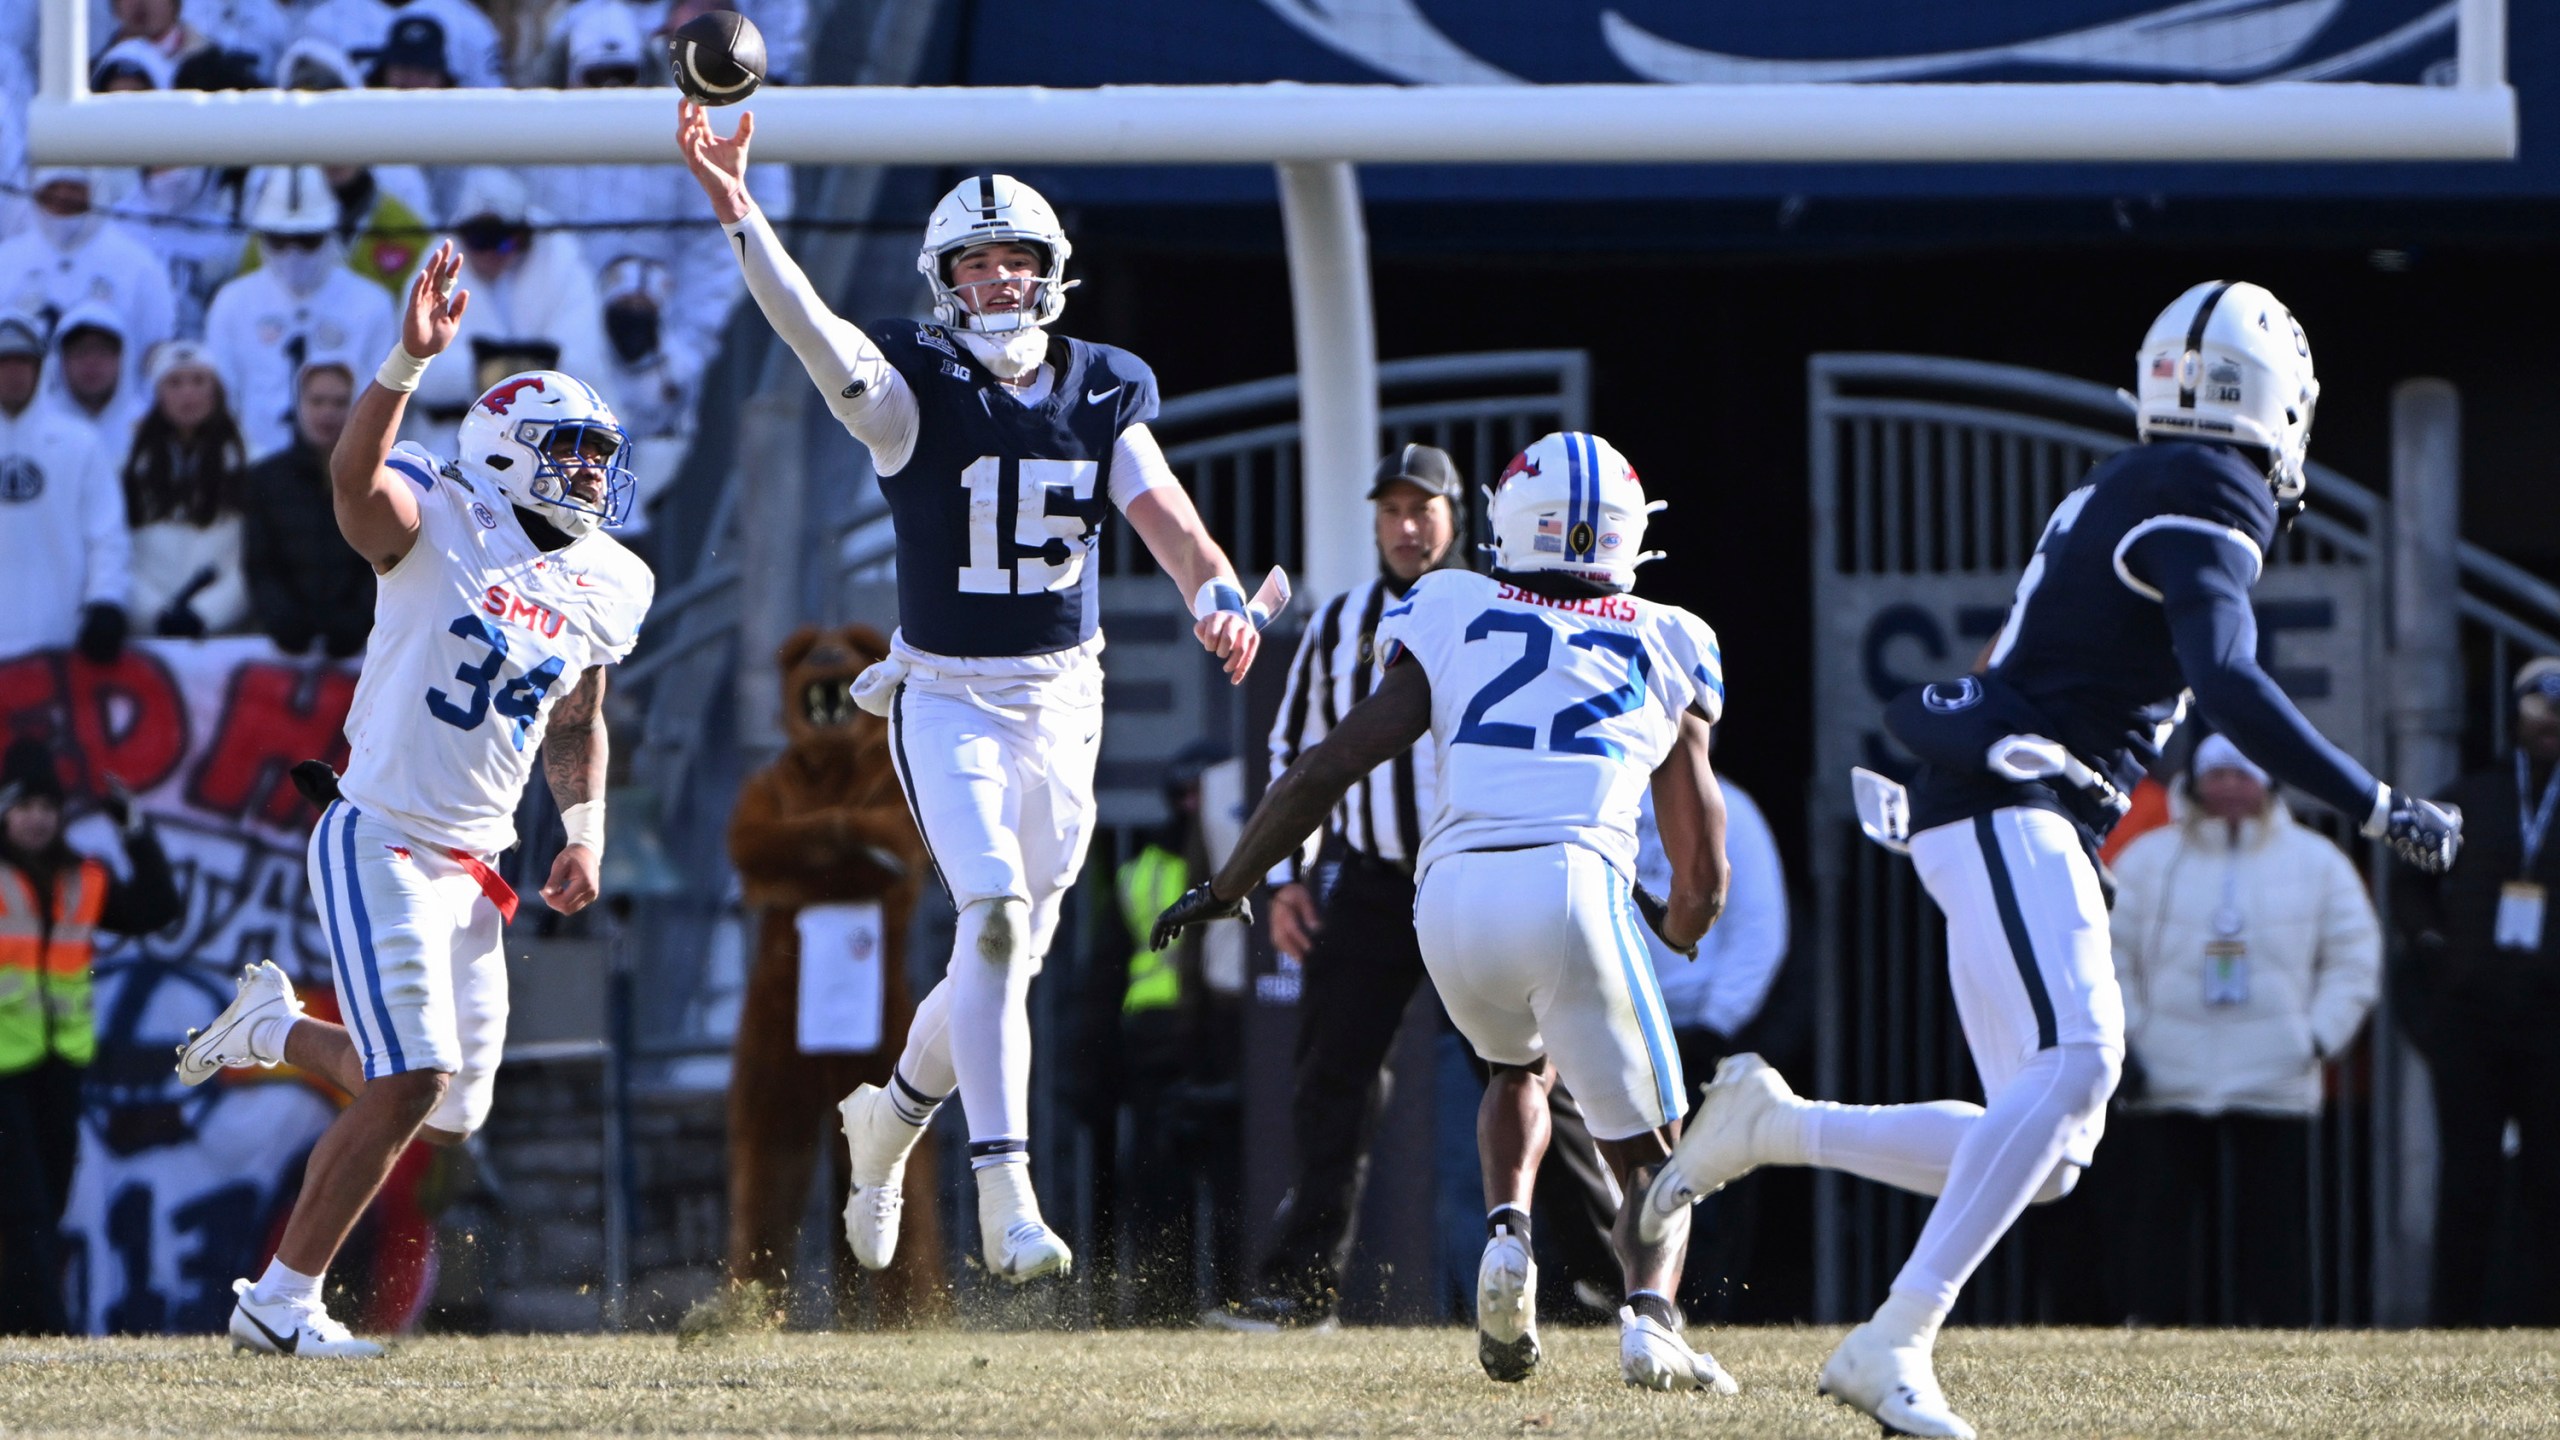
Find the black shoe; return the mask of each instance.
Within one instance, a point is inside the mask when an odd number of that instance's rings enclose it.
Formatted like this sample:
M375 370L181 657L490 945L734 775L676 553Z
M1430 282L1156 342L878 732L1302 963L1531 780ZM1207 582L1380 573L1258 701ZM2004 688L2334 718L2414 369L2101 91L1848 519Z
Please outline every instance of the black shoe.
M1296 1330L1318 1330L1337 1328L1338 1322L1330 1301L1309 1301L1277 1294L1256 1295L1203 1315L1204 1322L1215 1327L1245 1332L1268 1333Z

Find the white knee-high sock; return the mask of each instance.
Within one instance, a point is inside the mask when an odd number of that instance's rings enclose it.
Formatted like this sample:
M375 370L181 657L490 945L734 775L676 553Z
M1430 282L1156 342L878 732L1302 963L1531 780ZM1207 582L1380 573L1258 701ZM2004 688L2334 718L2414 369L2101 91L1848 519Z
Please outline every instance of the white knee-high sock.
M1980 1107L1956 1100L1884 1106L1856 1106L1817 1101L1810 1109L1799 1128L1804 1163L1836 1170L1912 1192L1934 1196L1942 1193L1957 1149L1984 1112Z
M1965 1282L2031 1201L2053 1186L2072 1133L2104 1107L2116 1084L2120 1062L2113 1052L2095 1045L2070 1044L2044 1050L2027 1063L1971 1124L1954 1154L1939 1203L1934 1207L1911 1256L1894 1281L1888 1307L1904 1326L1934 1331Z
M1030 959L1029 908L1023 901L1006 898L972 903L961 912L949 975L949 1052L967 1122L974 1161L984 1162L991 1154L1017 1153L1027 1146L1031 1039L1027 1007L1028 988L1035 968ZM980 1148L999 1145L1007 1149L992 1151Z
M953 1063L949 1027L953 982L947 974L918 1005L910 1024L910 1030L896 1067L897 1074L919 1091L932 1096L947 1096L959 1085Z

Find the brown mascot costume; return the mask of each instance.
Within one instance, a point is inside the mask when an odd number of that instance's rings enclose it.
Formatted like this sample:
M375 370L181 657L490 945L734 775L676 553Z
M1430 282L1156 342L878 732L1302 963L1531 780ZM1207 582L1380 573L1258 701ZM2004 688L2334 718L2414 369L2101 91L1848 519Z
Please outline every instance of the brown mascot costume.
M849 692L856 675L889 652L886 640L869 626L833 629L801 628L779 651L788 746L774 763L747 778L732 818L727 843L758 925L755 960L737 1036L729 1101L729 1267L733 1282L759 1281L781 1292L818 1153L832 1155L834 1209L840 1209L848 1184L834 1106L860 1082L887 1085L915 1006L905 978L906 934L928 860L896 779L884 721L856 708ZM857 1053L804 1053L801 1024L803 908L866 901L879 905L883 988L877 1047ZM878 1278L879 1315L894 1322L934 1318L947 1303L934 1205L910 1207L895 1264ZM933 1146L923 1145L910 1163L906 1188L917 1195L934 1195ZM840 1312L851 1297L856 1264L838 1235L834 1247Z

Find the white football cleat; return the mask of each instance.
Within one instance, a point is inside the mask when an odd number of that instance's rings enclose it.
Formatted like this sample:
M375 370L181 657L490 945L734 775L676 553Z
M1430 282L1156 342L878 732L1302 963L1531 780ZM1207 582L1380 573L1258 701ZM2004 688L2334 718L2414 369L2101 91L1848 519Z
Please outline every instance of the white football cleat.
M304 1012L287 975L270 959L245 966L239 978L236 997L207 1027L191 1031L177 1051L176 1073L185 1086L198 1086L221 1069L272 1066L285 1063L280 1047L282 1031L278 1031L279 1050L272 1054L258 1051L252 1039L270 1018L280 1016L299 1018Z
M1739 1383L1708 1354L1693 1351L1679 1333L1627 1306L1617 1311L1621 1329L1621 1376L1630 1386L1659 1391L1711 1390L1724 1395L1739 1394Z
M254 1297L252 1280L238 1279L233 1286L237 1301L227 1326L234 1350L294 1357L361 1359L378 1357L385 1353L381 1345L355 1337L320 1304L261 1303Z
M1053 1274L1063 1276L1072 1272L1073 1256L1067 1242L1037 1217L1009 1225L999 1238L988 1238L985 1248L987 1264L994 1273L1017 1286Z
M903 1170L924 1127L910 1125L897 1116L885 1090L864 1083L841 1101L838 1108L849 1149L851 1191L843 1215L847 1242L859 1264L870 1270L884 1269L892 1260L898 1239L903 1206Z
M1635 1218L1636 1238L1648 1245L1662 1244L1671 1217L1784 1153L1770 1147L1768 1131L1779 1125L1791 1126L1805 1107L1774 1069L1754 1053L1726 1057L1702 1095L1671 1157L1656 1175Z
M1507 1231L1489 1238L1479 1268L1477 1324L1480 1364L1489 1378L1506 1383L1523 1381L1540 1365L1541 1353L1536 1327L1537 1269L1527 1238Z
M1017 1285L1053 1274L1064 1275L1072 1271L1072 1252L1065 1242L1042 1218L1027 1163L989 1165L974 1172L983 1251L989 1271Z
M1929 1352L1913 1346L1895 1346L1870 1323L1852 1330L1827 1360L1820 1373L1817 1393L1875 1418L1887 1435L1934 1437L1938 1440L1976 1440L1977 1431L1951 1409L1937 1381Z

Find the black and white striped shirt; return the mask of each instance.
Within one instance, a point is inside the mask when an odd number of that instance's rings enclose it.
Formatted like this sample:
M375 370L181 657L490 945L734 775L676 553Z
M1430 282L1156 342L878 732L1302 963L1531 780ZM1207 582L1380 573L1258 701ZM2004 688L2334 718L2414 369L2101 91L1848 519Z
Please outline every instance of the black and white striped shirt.
M1382 577L1356 587L1321 606L1301 637L1279 713L1270 736L1271 776L1275 779L1307 749L1318 743L1379 681L1372 640L1382 609L1394 596ZM1428 733L1352 787L1327 823L1327 833L1355 852L1408 866L1420 850L1424 826L1433 809L1437 753ZM1270 878L1274 886L1299 879L1304 852L1276 865Z

